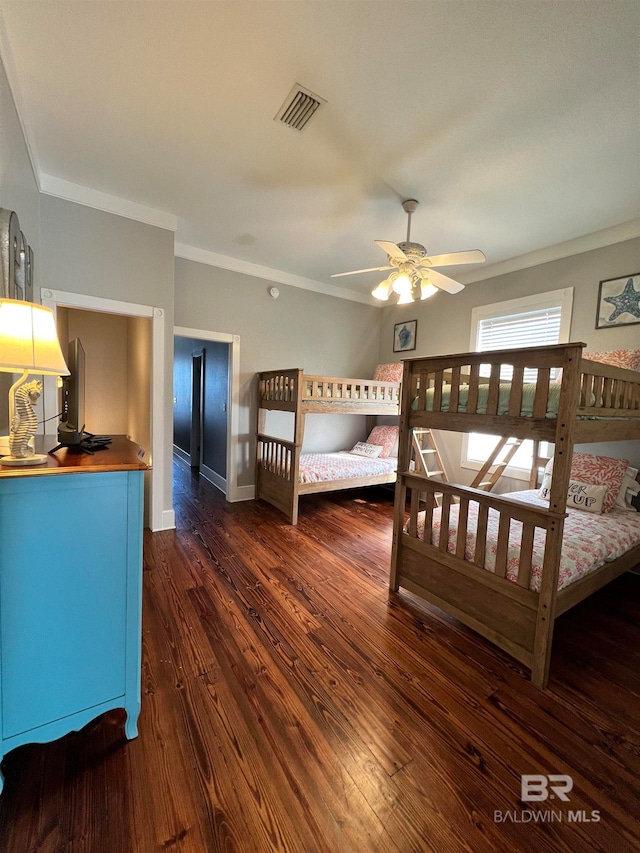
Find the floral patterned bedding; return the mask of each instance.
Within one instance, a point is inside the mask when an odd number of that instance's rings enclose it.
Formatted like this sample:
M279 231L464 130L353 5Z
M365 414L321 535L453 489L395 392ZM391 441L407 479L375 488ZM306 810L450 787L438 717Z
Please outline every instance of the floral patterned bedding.
M591 513L568 508L568 517L565 522L558 586L559 590L580 579L606 562L612 561L640 542L640 513L628 512L614 509L596 517ZM521 522L511 521L507 568L507 578L516 582L522 527ZM536 592L540 589L544 551L545 531L537 528L534 539L531 581L530 588ZM499 516L497 512L490 510L487 533L485 568L490 571L495 571L496 549ZM470 501L465 553L466 559L473 560L478 504ZM548 502L538 497L538 490L528 490L504 495L536 506L547 507ZM459 504L453 504L450 509L448 552L455 553ZM432 544L438 545L440 526L440 510L436 507L433 514ZM424 535L424 513L419 513L418 534L421 539Z
M355 455L344 451L329 454L309 453L301 453L299 477L300 483L309 483L356 478L367 476L372 476L395 472L397 466L397 459L393 457L373 459Z

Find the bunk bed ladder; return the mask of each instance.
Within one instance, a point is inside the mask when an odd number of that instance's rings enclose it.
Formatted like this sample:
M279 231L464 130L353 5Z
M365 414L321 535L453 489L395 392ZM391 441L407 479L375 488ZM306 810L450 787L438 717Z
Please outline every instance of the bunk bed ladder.
M438 449L433 431L427 428L413 428L413 441L415 452L415 466L416 472L441 481L447 484L448 480L442 459ZM436 494L436 505L440 506L441 494Z
M507 437L501 437L498 442L482 467L472 482L470 487L490 492L503 474L509 463L522 443L522 439ZM496 461L506 447L506 452L503 458L498 462Z

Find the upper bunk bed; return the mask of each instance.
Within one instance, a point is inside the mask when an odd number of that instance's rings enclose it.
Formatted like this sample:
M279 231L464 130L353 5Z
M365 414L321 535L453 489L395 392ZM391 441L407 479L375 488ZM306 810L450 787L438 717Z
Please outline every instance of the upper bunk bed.
M258 374L258 403L260 409L289 411L302 415L313 413L383 415L395 415L399 414L400 392L400 382L375 379L362 379L340 378L305 374L302 368L263 372Z
M297 524L299 495L396 482L396 454L385 445L380 457L356 456L347 452L327 454L306 454L302 452L306 414L351 414L367 416L369 430L373 427L374 416L399 414L401 364L377 366L373 379L357 379L305 374L300 368L258 373L258 413L256 471L256 498L268 501L285 513L291 524ZM290 412L294 415L293 438L289 440L265 434L266 414L269 410Z
M639 437L640 419L640 378L638 372L582 358L582 342L544 347L449 355L409 360L405 362L404 390L410 427L425 427L463 432L481 432L555 442L559 432L569 428L573 443L587 443L602 440L602 430L606 427L607 440L625 440Z
M584 529L584 512L574 509L572 485L577 481L573 444L640 439L640 372L600 363L583 357L584 343L572 343L546 347L449 355L406 360L404 368L390 589L396 592L401 585L455 616L525 664L531 671L534 684L543 687L548 679L554 618L620 574L640 563L640 513L631 513L621 521L627 536L624 552L598 553L588 567L574 553L577 541L592 539ZM534 464L529 487L537 485L540 441L554 444L552 475L543 501L535 491L497 495L463 485L444 483L410 470L413 429L434 429L457 432L477 432L534 440ZM561 561L574 557L581 570L572 572ZM618 460L619 490L628 462ZM589 515L591 530L598 524L598 515Z

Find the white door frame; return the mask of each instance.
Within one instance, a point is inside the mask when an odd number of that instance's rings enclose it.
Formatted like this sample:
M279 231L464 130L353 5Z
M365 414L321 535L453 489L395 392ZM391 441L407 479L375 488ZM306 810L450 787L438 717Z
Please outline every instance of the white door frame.
M164 366L165 343L164 334L164 310L158 307L142 305L80 294L41 288L41 303L56 312L58 307L74 308L140 318L150 318L152 326L151 424L151 460L146 460L152 465L149 475L150 492L149 497L149 524L152 531L167 529L169 520L164 510L164 485L166 474L164 462L164 403L165 397ZM45 433L54 433L58 430L55 418L57 411L56 377L49 377L49 382L45 382L44 405Z
M225 343L229 344L229 386L227 412L226 484L225 497L230 502L235 502L246 498L239 493L237 481L239 395L240 357L240 335L176 326L174 326L174 337L179 337Z

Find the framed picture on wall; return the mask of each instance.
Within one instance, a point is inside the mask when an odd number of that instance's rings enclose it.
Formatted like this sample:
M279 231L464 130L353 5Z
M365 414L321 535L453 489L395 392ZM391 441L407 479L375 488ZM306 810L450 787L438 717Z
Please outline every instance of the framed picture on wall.
M416 346L417 320L413 320L394 324L394 329L393 352L403 352L415 350Z
M613 279L600 281L597 307L596 328L600 328L636 324L640 324L640 272Z

